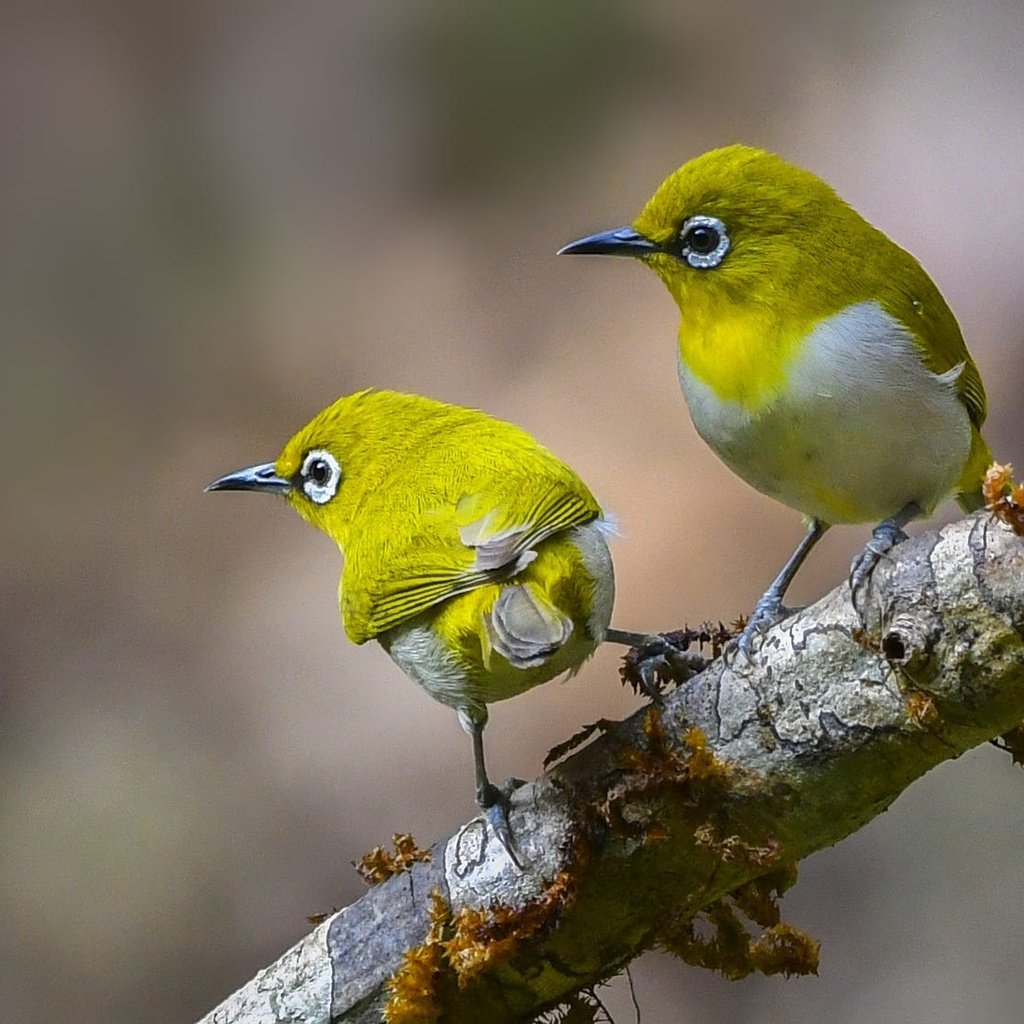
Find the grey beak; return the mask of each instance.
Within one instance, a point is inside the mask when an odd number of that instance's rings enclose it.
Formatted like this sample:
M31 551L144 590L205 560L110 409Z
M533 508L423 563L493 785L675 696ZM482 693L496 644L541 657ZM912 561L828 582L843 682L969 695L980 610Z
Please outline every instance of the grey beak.
M652 254L662 250L658 246L629 226L599 232L570 243L560 249L557 255L593 254L631 256L635 257Z
M204 490L207 492L221 490L254 491L269 493L286 494L292 490L292 482L277 476L274 463L267 463L246 468L224 475L208 484Z

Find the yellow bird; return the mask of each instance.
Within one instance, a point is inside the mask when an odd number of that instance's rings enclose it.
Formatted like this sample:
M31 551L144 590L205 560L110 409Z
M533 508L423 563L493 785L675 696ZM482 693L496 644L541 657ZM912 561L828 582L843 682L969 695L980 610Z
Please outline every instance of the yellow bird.
M953 493L966 511L980 506L980 483L992 456L980 432L986 413L985 391L952 312L918 261L866 221L819 178L765 151L737 144L697 156L666 179L631 226L597 233L565 246L560 253L625 255L640 259L661 278L679 307L678 373L696 431L732 470L762 492L805 514L809 525L804 539L758 603L739 644L748 653L754 636L784 616L783 595L807 554L831 523L878 522L866 549L853 563L850 580L854 602L880 558L905 537L903 527Z
M206 490L248 490L281 495L308 521L336 541L344 557L338 597L345 632L356 645L375 639L406 674L440 702L454 708L473 742L477 800L514 861L506 817L507 793L490 783L485 768L482 737L490 703L514 696L564 673L574 674L607 635L614 595L613 569L605 538L608 528L601 508L580 477L522 429L479 412L418 396L383 390L365 390L336 400L290 439L275 462L246 468L218 478Z

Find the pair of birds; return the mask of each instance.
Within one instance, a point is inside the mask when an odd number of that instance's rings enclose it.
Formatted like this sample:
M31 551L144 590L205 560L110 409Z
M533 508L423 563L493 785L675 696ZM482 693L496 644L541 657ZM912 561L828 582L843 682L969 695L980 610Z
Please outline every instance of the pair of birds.
M953 493L967 511L980 506L980 483L992 456L980 433L987 409L983 385L951 311L917 260L864 220L818 177L764 151L737 145L704 153L667 177L632 226L593 234L562 248L561 253L623 255L641 260L660 277L679 306L678 373L696 430L725 463L755 488L806 515L808 533L757 604L738 645L749 656L754 638L782 617L785 591L812 547L832 523L878 522L866 549L853 563L850 582L855 602L880 557L904 537L903 527ZM602 509L580 477L521 429L478 412L411 395L371 390L340 398L289 440L277 460L219 477L207 490L251 490L282 495L305 519L337 541L344 559L339 595L344 629L357 645L375 638L406 673L438 701L454 708L473 742L477 800L514 860L506 819L507 795L487 778L482 740L489 705L580 667L604 639L630 643L638 638L610 628L614 586Z

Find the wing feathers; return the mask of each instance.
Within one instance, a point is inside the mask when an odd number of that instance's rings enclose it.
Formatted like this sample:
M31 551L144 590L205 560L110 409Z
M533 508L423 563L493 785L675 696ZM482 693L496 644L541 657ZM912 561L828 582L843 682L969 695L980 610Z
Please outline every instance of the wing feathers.
M559 482L549 487L524 511L523 496L536 481L523 482L506 503L485 508L485 500L478 494L466 495L454 504L451 515L438 517L441 526L437 536L420 537L416 549L407 553L405 570L391 573L363 596L366 617L345 615L349 635L358 642L369 639L443 601L486 584L513 577L536 558L536 546L558 532L593 521L601 515L600 508L583 485L575 492ZM494 628L511 655L521 659L542 656L529 651L545 648L543 637L533 631L520 638L514 628L525 628L523 619L509 620L509 625ZM427 573L420 568L429 556L432 566ZM354 621L361 621L362 628L352 629ZM472 551L473 558L467 565L465 556Z
M476 556L473 568L482 571L493 571L510 565L524 552L547 537L569 527L587 522L596 517L597 511L579 495L551 488L536 505L528 511L522 522L500 527L500 510L492 509L478 519L457 527L462 544L475 550ZM463 511L467 498L459 502L458 511ZM479 501L475 496L469 500L475 504Z
M573 630L573 622L548 603L541 600L528 585L510 585L503 588L486 621L487 629L492 648L516 668L528 668L541 664L567 641Z

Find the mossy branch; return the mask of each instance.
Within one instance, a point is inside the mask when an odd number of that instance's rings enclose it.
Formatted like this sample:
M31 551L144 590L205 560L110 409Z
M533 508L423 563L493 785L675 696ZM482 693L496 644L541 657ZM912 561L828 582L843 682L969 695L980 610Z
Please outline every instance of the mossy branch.
M844 586L768 633L754 661L721 659L668 697L660 709L644 708L515 794L511 822L527 869L520 874L477 819L434 848L430 862L415 861L318 926L312 933L203 1020L213 1022L493 1022L526 1021L619 970L641 951L657 946L739 978L750 970L814 970L815 944L779 921L774 897L793 881L798 860L851 834L887 807L910 783L937 764L1010 730L1024 719L1024 539L985 512L902 544L873 576L863 628ZM737 912L764 932L751 936Z

